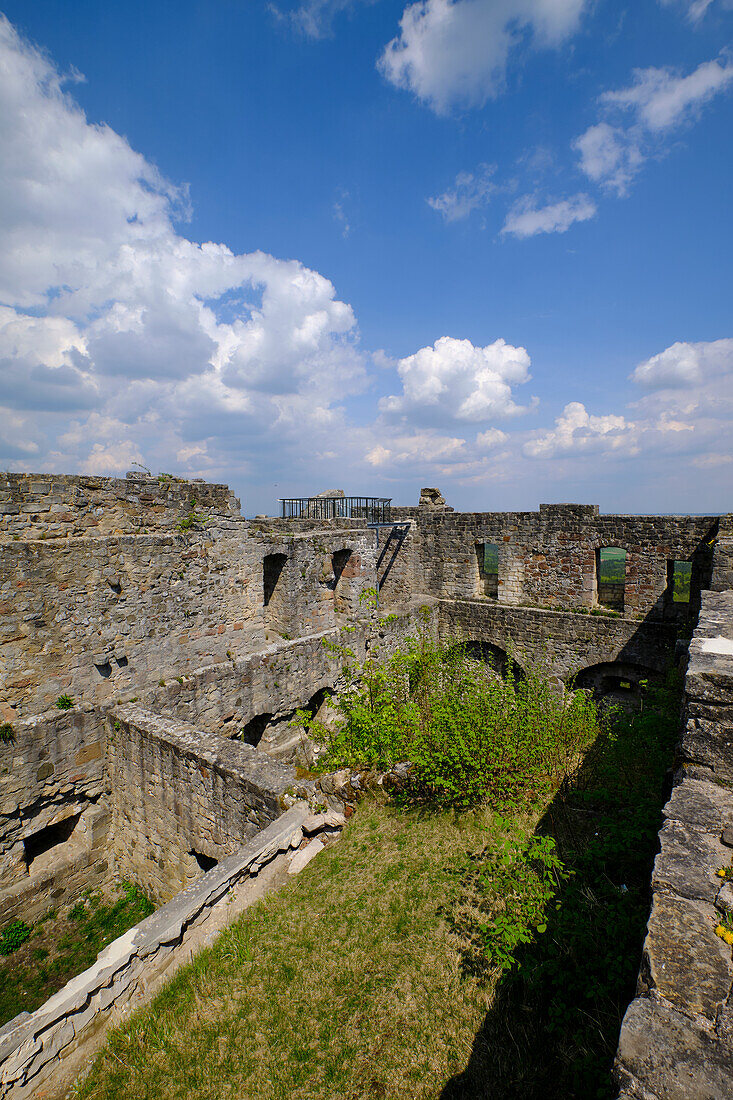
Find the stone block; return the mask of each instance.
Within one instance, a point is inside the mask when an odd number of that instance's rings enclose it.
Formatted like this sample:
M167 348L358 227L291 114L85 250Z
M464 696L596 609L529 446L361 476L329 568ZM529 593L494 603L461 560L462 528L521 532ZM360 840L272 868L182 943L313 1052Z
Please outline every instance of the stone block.
M658 892L654 898L644 950L646 972L650 986L674 1005L689 1015L703 1015L713 1023L730 990L733 979L733 966L731 962L731 949L714 931L715 922L708 904L667 896Z
M659 835L661 849L655 861L652 879L653 890L670 890L685 898L702 900L713 903L720 885L720 881L715 872L730 861L729 852L720 843L719 838L674 821L666 821Z
M632 1096L641 1095L635 1091L635 1083L643 1082L645 1098L650 1095L665 1100L729 1100L733 1093L733 1049L728 1041L719 1039L679 1012L648 997L640 997L633 1000L623 1019L616 1062L616 1072L622 1089L628 1085Z

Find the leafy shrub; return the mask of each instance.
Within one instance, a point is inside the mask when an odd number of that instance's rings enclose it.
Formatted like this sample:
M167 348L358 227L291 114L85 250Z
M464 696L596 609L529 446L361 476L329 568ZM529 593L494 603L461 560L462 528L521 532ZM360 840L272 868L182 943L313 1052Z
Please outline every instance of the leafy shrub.
M388 659L369 658L359 669L345 664L348 687L334 703L341 720L336 730L327 730L302 711L296 720L328 748L321 768L345 767L387 769L400 762L410 762L409 774L397 798L408 802L466 808L484 801L501 810L548 789L598 733L597 708L584 692L562 695L540 670L532 670L520 680L515 677L511 659L504 680L460 643L448 646L436 642L424 631L409 639Z
M0 933L0 955L9 955L18 948L28 939L32 932L32 928L21 920L14 920L7 925Z
M11 743L15 741L14 729L10 723L2 723L0 726L0 743Z
M55 703L57 707L62 710L66 710L71 709L74 705L74 701L72 697L67 694L61 694Z
M493 849L483 853L479 875L481 894L492 899L487 920L479 926L484 954L491 967L502 972L514 967L518 947L534 942L535 934L547 931L546 912L548 904L554 897L562 880L569 876L558 856L553 837L532 835L520 839L504 836Z

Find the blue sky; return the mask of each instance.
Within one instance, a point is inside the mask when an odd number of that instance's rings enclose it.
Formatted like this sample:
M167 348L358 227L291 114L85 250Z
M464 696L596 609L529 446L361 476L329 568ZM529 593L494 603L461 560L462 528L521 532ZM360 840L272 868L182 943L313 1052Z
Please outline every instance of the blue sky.
M733 361L730 187L733 81L732 0L429 0L411 5L384 0L228 0L142 4L6 2L0 32L0 465L8 469L122 473L132 465L228 482L242 495L246 513L273 509L275 498L335 487L415 502L421 485L438 484L456 507L481 509L536 508L541 499L595 502L605 511L727 511L733 456Z

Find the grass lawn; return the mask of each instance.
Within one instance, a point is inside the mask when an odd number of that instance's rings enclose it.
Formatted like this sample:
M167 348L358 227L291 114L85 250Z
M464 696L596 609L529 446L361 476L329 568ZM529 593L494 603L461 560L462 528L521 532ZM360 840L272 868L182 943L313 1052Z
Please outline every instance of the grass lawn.
M361 806L338 844L326 850L294 881L250 910L161 993L151 1007L114 1035L91 1076L78 1091L79 1097L195 1098L245 1097L249 1100L331 1100L335 1097L435 1097L449 1076L464 1067L491 998L491 987L463 974L460 944L438 912L456 886L455 869L469 849L484 846L489 816L480 812L460 815L396 811L371 800Z

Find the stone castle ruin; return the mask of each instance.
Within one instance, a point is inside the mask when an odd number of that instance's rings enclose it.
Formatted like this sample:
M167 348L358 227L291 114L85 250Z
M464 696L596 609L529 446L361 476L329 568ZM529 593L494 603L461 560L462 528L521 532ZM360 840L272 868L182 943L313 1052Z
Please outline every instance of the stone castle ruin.
M4 919L31 920L117 874L140 884L162 908L107 948L94 965L39 1008L0 1027L0 1097L52 1096L54 1085L87 1058L108 1024L140 1004L227 919L278 866L302 865L344 822L350 796L343 779L302 780L313 749L293 719L299 710L328 715L329 697L338 687L341 642L362 658L375 644L388 649L426 615L439 637L462 637L498 668L544 660L557 681L633 702L642 682L661 675L673 660L687 668L678 770L654 869L652 908L638 991L626 1014L616 1061L623 1097L724 1097L733 1092L733 968L730 949L713 932L715 906L733 908L733 894L715 872L730 861L733 823L733 516L609 516L590 505L558 504L523 513L454 512L437 489L423 489L419 506L403 508L332 492L294 505L280 517L246 521L227 486L136 474L125 478L0 474L0 844L0 908Z

